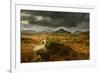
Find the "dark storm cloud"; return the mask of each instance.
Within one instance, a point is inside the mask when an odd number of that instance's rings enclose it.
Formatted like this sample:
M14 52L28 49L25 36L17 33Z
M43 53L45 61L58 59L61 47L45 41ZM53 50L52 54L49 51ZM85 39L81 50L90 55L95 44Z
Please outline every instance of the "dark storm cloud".
M67 30L70 29L68 30L72 31L76 30L74 31L81 30L89 30L89 13L82 13L68 12L57 12L53 11L55 12L51 11L38 11L34 10L36 11L32 10L21 10L21 22L22 26L21 24L22 29L33 29L37 31L34 27L34 26L38 28L39 28L41 29L37 29L40 31L56 29L57 27L57 30L60 26L62 29L62 27Z
M26 18L26 20L28 20L30 24L34 24L32 25L36 24L44 26L48 26L55 27L59 26L72 27L80 25L82 25L78 23L85 22L83 23L87 24L88 27L89 21L89 14L87 13L79 13L65 12L58 12L44 11L37 11L25 10L21 10L22 13L30 14L30 17L26 17L25 16L20 19L24 20Z

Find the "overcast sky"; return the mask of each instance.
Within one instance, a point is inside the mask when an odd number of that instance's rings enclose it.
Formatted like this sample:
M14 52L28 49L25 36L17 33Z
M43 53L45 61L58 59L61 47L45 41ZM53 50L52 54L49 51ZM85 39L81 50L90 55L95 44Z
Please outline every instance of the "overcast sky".
M72 32L79 31L88 31L89 29L89 13L83 13L67 12L63 12L47 11L43 11L27 10L21 10L21 30L31 30L39 32L44 31L54 31L60 29L64 29Z

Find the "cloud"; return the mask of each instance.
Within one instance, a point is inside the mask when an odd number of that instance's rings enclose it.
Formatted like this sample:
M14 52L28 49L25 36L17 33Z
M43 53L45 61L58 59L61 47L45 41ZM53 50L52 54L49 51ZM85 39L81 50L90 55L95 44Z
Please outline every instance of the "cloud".
M46 30L50 31L52 28L52 30L57 28L59 27L61 28L62 26L65 30L65 28L70 30L71 32L72 30L71 28L73 28L73 30L78 30L78 29L83 30L89 30L89 13L77 13L73 12L75 13L71 12L61 12L47 11L42 11L28 10L21 10L21 21L29 21L27 22L28 26L26 27L26 24L25 26L23 22L22 25L21 23L22 29L27 29L25 28L29 29L27 28L32 29L34 28L35 31L35 28L33 27L37 27L39 29L40 27L41 31L45 29ZM23 27L24 25L25 27Z
M89 30L85 28L71 27L72 28L68 27L61 26L57 27L51 27L38 25L34 24L34 25L29 24L31 25L23 25L21 26L21 30L29 31L28 30L35 32L52 32L56 31L60 29L65 29L63 30L70 31L72 33L76 31L87 31Z

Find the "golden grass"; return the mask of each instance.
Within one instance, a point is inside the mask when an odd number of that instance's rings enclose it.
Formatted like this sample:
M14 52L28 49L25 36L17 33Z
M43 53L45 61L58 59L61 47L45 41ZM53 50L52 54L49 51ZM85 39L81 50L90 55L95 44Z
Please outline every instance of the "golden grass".
M41 34L43 33L39 34L27 35L22 35L21 38L21 60L22 64L24 62L34 62L49 61L60 61L75 60L84 60L89 59L89 32L82 32L84 33L77 34L73 35L75 34L58 33L57 34L53 33L49 33ZM66 48L62 49L61 48L59 52L59 47L58 50L54 50L57 49L57 46L53 46L56 48L54 49L53 50L55 54L49 54L49 56L45 56L49 58L45 60L46 59L42 59L42 56L40 59L40 56L33 52L32 49L33 48L37 45L39 45L41 41L42 41L45 36L46 38L46 39L56 42L60 44L64 44L62 45ZM63 54L63 50L66 49L69 48L71 49L67 52L66 52ZM48 49L47 46L46 48ZM60 52L61 50L62 52ZM46 53L45 55L47 55Z

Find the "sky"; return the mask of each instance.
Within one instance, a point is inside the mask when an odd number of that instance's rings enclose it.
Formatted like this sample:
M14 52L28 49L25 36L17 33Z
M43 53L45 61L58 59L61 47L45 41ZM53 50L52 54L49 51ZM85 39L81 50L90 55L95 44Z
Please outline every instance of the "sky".
M48 11L44 11L28 10L22 10L20 11L21 21L21 30L30 30L36 32L44 32L42 31L49 32L56 31L60 29L64 29L64 30L72 32L81 31L89 31L89 13L80 13L76 12L78 13L74 12L64 12Z

